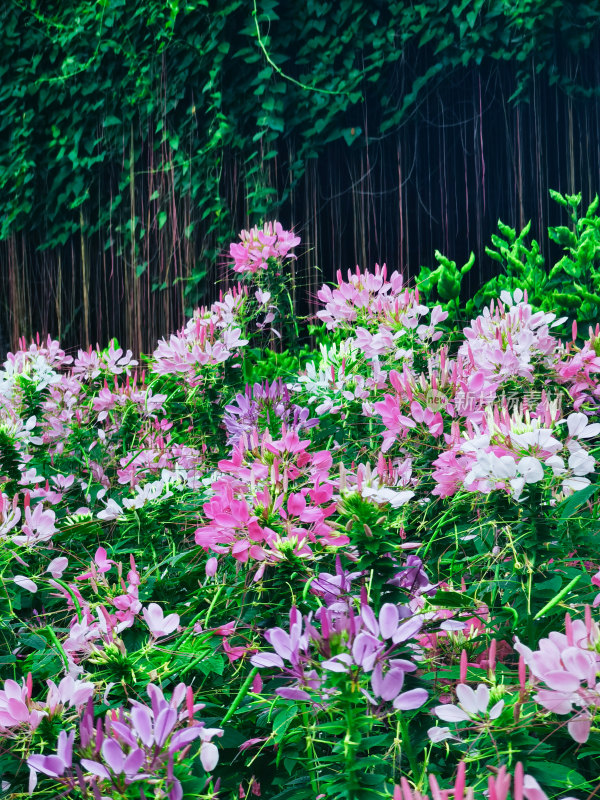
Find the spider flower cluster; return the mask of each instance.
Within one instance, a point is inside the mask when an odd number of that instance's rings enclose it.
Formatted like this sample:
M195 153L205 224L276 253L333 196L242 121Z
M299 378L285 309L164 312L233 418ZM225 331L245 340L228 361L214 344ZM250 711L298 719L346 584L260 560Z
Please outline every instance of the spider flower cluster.
M565 343L555 333L562 321L532 305L523 291L503 292L450 340L448 313L385 267L357 271L320 290L319 350L259 354L264 346L298 345L298 320L291 320L294 248L300 239L275 222L241 233L229 252L242 282L160 341L146 369L116 341L68 355L52 338L19 344L0 370L0 515L2 600L10 651L3 660L0 730L14 791L23 790L23 764L29 764L31 791L93 798L218 796L220 779L227 794L272 796L287 782L304 797L358 796L364 788L403 800L478 800L485 784L489 800L546 800L533 768L537 735L563 768L582 771L581 786L592 791L590 769L572 753L581 744L594 753L599 706L598 628L589 606L584 620L566 619L565 632L553 630L558 604L598 606L599 566L593 547L598 505L594 498L600 430L600 328ZM227 754L240 733L245 739L232 762L219 766L215 739L228 729ZM210 720L198 721L191 685L210 696ZM506 767L500 754L487 781L477 772L490 753L505 754L509 742L514 757ZM518 695L514 650L505 633L507 617L519 637ZM539 643L532 638L540 617L545 627ZM477 756L455 769L465 752Z
M412 710L421 707L428 698L427 690L420 688L404 689L406 673L416 671L417 665L409 658L403 657L406 643L415 637L423 623L421 618L413 616L409 609L389 603L384 604L377 617L369 605L363 603L357 613L351 603L338 600L328 606L322 606L314 617L310 615L303 617L295 607L291 608L289 618L289 632L279 627L266 630L265 637L275 652L263 652L252 657L251 663L258 668L278 668L292 680L291 684L276 689L274 693L289 699L323 702L330 702L339 691L340 675L356 684L369 703L375 707L390 703L397 710Z
M289 389L281 379L271 383L267 381L246 386L244 393L238 393L232 401L224 407L223 422L227 431L229 444L237 444L244 433L248 437L255 429L259 430L263 429L270 430L272 425L279 427L282 421L288 429L296 431L307 430L319 424L319 418L310 418L310 410L292 402Z
M175 767L193 743L200 741L198 756L205 772L213 771L218 762L218 749L211 739L222 735L223 731L217 728L207 728L194 715L205 706L194 703L192 689L181 682L173 691L168 701L159 687L149 683L146 690L150 701L150 706L134 700L128 708L109 711L102 721L99 717L95 723L93 702L89 700L80 722L77 740L75 730L59 732L56 753L30 755L27 762L30 770L29 792L33 794L39 774L52 777L65 787L83 789L85 797L114 796L128 786L135 784L164 790L169 800L181 800L183 793L181 782L175 773Z
M160 340L154 354L154 371L160 375L175 374L193 386L201 382L204 368L219 365L236 355L249 341L243 337L239 319L248 295L247 287L238 286L222 297L220 301L213 303L209 309L199 308L185 326L167 339Z
M522 656L533 678L533 685L536 690L534 697L536 703L551 712L561 715L570 715L567 727L570 736L578 743L588 742L592 725L600 712L600 656L598 646L600 639L600 628L591 616L591 609L587 606L585 619L572 620L570 614L565 614L565 632L554 631L540 640L537 650L532 650L520 641L514 647Z
M272 259L280 264L287 259L294 259L295 255L290 251L300 243L300 238L289 231L284 230L281 224L276 221L264 223L262 228L255 227L240 233L240 243L235 242L230 245L229 253L233 261L233 268L236 273L247 273L254 274L261 270L267 270Z

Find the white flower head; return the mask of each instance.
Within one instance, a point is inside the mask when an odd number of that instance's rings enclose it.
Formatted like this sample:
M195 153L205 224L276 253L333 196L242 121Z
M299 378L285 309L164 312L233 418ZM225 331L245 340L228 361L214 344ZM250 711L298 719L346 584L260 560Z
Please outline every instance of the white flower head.
M488 707L490 700L490 693L488 687L484 684L479 684L476 690L465 684L459 684L456 689L458 705L450 704L436 706L433 710L437 717L447 722L457 722L468 721L480 717L487 717L492 720L497 719L500 715L504 706L504 699L494 704L488 713Z
M600 423L596 423L590 424L586 415L580 412L570 414L566 420L570 437L574 437L578 439L587 438L591 438L600 434Z

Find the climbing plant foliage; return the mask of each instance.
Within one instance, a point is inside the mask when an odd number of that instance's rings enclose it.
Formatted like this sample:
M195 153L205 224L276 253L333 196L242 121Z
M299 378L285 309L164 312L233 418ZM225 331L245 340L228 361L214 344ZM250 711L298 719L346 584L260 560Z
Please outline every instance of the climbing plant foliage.
M593 3L525 0L473 0L406 3L399 0L307 0L300 4L266 0L97 0L8 0L0 9L3 45L0 57L0 241L23 233L35 249L57 251L70 245L79 253L81 240L125 263L131 284L145 276L148 291L170 290L180 280L189 299L203 297L206 268L199 255L214 258L242 215L254 221L277 211L322 148L333 142L344 148L359 148L394 133L417 112L424 99L442 83L484 64L508 62L514 71L512 102L527 101L531 82L539 77L575 97L591 97L598 89L578 79L572 60L598 42L600 11ZM158 240L175 261L157 268L153 260ZM275 158L286 163L283 183L271 167Z

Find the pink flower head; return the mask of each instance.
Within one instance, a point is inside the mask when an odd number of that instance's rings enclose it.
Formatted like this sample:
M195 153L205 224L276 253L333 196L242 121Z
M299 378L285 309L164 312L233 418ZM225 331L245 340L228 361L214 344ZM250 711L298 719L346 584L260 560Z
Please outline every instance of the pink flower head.
M165 780L169 799L181 800L183 792L179 779L173 774L173 763L178 754L187 750L192 742L200 740L200 761L205 771L212 771L218 762L218 750L211 741L214 737L223 735L223 730L218 728L206 728L202 722L193 717L204 705L194 703L192 688L180 683L174 689L171 697L168 701L159 687L149 684L146 690L151 702L149 706L133 700L130 708L107 713L102 724L100 719L94 726L93 717L93 706L89 705L80 725L80 736L83 747L88 747L93 742L93 759L81 758L81 766L94 776L113 784L114 776L120 776L120 782L127 786L157 776ZM185 700L185 710L179 709Z
M30 679L20 685L10 679L5 681L4 688L0 690L0 734L5 735L10 733L11 729L26 726L35 730L46 713L42 710L34 707L31 702L31 684Z
M165 617L162 609L157 603L150 603L148 607L143 609L143 617L154 638L158 638L169 635L175 631L179 625L180 619L178 614L172 613Z
M106 549L102 547L98 547L95 554L91 570L80 575L76 576L76 580L83 580L91 578L96 578L98 574L108 572L115 563L114 561L108 558Z
M25 510L25 523L22 528L22 533L13 537L13 541L18 544L33 546L39 543L49 541L57 530L55 526L55 513L51 510L44 510L42 503L37 503L33 509L26 505Z
M63 678L57 686L53 681L49 680L47 682L49 689L46 705L50 712L55 712L58 707L65 706L80 708L84 706L92 696L94 692L94 684L90 682L79 681L69 675Z
M566 728L577 743L585 743L589 737L594 714L599 704L599 699L596 677L600 669L600 658L597 647L600 637L600 628L591 618L591 612L588 608L585 620L572 621L568 613L565 620L565 633L553 631L539 642L539 650L533 651L518 640L514 648L521 655L534 677L546 686L540 686L533 699L547 710L561 715L572 714Z
M267 270L271 258L281 263L286 258L296 258L289 251L300 243L300 238L289 231L284 230L280 222L269 222L264 224L263 228L254 227L249 231L243 230L240 234L241 243L231 243L230 248L230 255L233 260L233 269L239 273L255 273L259 270Z

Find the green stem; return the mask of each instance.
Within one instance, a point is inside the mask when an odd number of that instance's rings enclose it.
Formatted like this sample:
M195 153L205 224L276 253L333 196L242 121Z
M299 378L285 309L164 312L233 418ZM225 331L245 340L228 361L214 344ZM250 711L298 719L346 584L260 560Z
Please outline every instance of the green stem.
M206 628L212 612L217 601L224 588L224 584L220 584L211 601L204 620L204 628ZM198 612L188 625L192 629L177 643L177 647L180 651L182 647L193 634L193 627L198 620L202 617L204 612Z
M222 720L219 726L224 726L231 718L237 710L241 702L248 692L251 684L254 678L258 672L258 668L253 667L242 685L229 709Z
M579 581L583 575L578 575L572 580L551 600L539 611L534 615L533 619L534 621L538 619L560 602Z
M294 84L307 91L312 91L329 95L348 95L348 91L330 90L307 85L284 73L282 69L273 61L265 47L260 31L256 1L254 0L253 9L253 16L255 24L257 39L260 47L269 65L284 79Z
M303 719L306 732L306 750L308 757L308 765L311 788L315 798L319 792L319 788L317 780L318 768L315 775L315 770L317 767L317 760L314 742L310 732L311 728L308 717L308 713L305 709L303 712Z
M49 624L45 629L49 633L49 638L56 647L64 663L65 668L68 672L69 668L69 660L67 655L62 645L56 636L55 632Z
M69 586L64 582L54 577L53 581L58 584L68 592L72 599L77 612L78 622L81 623L83 618L82 613L81 607L78 600L76 596Z
M452 508L445 512L437 523L434 532L426 546L423 552L423 560L427 555L429 550L433 544L437 537L440 532L441 525L445 521L447 517L454 513L454 509ZM448 521L451 522L455 520L455 519L459 519L459 515L455 515Z

